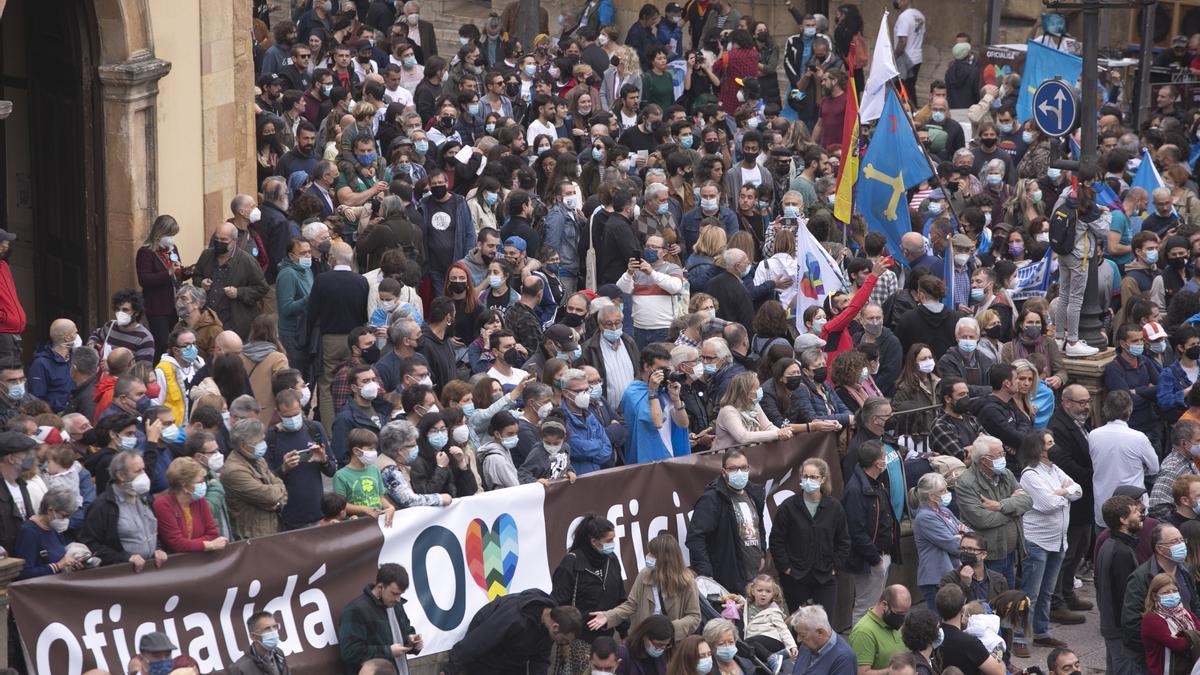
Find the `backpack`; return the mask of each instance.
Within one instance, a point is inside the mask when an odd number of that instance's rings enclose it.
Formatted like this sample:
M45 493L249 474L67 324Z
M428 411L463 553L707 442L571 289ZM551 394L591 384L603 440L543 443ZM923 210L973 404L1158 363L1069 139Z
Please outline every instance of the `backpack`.
M1075 246L1077 224L1078 220L1077 211L1073 206L1068 210L1068 205L1064 204L1061 208L1055 210L1049 222L1049 235L1051 249L1058 255L1069 255L1073 253Z

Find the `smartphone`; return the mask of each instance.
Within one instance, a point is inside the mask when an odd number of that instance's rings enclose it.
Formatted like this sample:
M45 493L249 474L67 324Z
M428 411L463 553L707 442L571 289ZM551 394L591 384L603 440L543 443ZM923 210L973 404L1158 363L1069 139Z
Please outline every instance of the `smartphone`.
M311 457L312 451L311 449L307 449L298 451L298 457L300 462L305 462L309 461Z

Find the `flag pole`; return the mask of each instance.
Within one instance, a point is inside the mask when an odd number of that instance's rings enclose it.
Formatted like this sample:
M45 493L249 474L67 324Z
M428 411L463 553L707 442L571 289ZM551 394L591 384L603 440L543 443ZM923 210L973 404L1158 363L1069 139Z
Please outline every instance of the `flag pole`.
M911 106L907 106L910 112L905 117L907 125L922 155L931 169L932 176L938 188L946 192L945 186L937 170L937 166L933 161L924 145L920 141L919 137L917 137L913 118L914 114L911 110ZM954 217L952 221L954 228L954 232L958 232L960 228L959 224L961 217L955 208L951 199L946 197L947 206ZM893 90L895 86L890 80L886 86ZM907 103L907 97L901 98ZM900 90L903 91L903 84Z

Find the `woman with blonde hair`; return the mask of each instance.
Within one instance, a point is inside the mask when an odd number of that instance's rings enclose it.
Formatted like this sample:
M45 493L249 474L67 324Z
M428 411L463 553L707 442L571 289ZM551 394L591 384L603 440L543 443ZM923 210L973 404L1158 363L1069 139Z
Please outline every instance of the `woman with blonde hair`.
M1185 164L1175 164L1164 171L1162 177L1171 194L1172 200L1178 213L1181 222L1190 225L1200 224L1200 198L1185 186L1191 178Z
M207 491L207 469L194 459L187 457L181 457L172 461L167 469L168 491L158 495L153 504L153 508L158 524L158 535L165 551L169 553L222 550L228 541L223 537L219 536L209 503L205 498Z
M707 283L721 271L719 259L728 246L728 242L724 229L713 219L711 224L706 222L701 225L699 235L685 264L686 275L694 298L697 291L702 291Z
M1144 648L1146 668L1149 675L1164 675L1175 671L1175 667L1168 667L1168 662L1181 659L1191 664L1191 642L1184 631L1195 631L1200 623L1182 601L1180 591L1174 576L1168 573L1159 573L1152 578L1146 595L1141 625L1141 638Z
M698 591L694 576L684 563L679 542L672 534L663 532L650 541L646 548L645 567L637 574L626 600L621 604L607 611L592 612L588 627L595 632L607 626L617 626L627 621L632 625L637 625L650 615L662 614L671 620L677 641L693 633L701 621Z
M819 457L804 460L800 468L801 492L788 497L777 509L767 546L779 576L785 600L789 607L796 608L809 604L837 607L837 584L835 570L842 566L849 554L850 544L846 515L839 500L833 497L828 463Z
M603 109L613 111L621 102L620 90L627 84L634 85L640 93L642 89L642 72L638 53L634 48L624 45L620 45L615 48L614 55L617 59L616 63L605 70L600 92L600 102Z
M720 408L715 424L715 438L712 449L721 450L736 445L768 442L776 440L786 440L792 436L791 428L778 428L770 420L760 406L763 395L757 375L751 372L744 372L736 375L732 378L720 403Z
M1045 215L1046 207L1042 200L1042 193L1036 179L1030 178L1022 178L1017 181L1011 197L1004 204L1004 214L1003 221L1017 229L1024 229L1029 223Z
M977 351L988 358L993 362L999 362L1001 352L1004 346L999 336L1003 334L1003 328L1000 315L996 310L990 308L980 312L975 316L980 328L980 335L977 345Z
M1040 379L1037 373L1037 368L1028 359L1019 359L1011 363L1014 369L1014 376L1018 389L1017 394L1013 396L1011 401L1016 419L1016 423L1023 433L1033 428L1033 421L1037 413L1038 409L1034 399Z

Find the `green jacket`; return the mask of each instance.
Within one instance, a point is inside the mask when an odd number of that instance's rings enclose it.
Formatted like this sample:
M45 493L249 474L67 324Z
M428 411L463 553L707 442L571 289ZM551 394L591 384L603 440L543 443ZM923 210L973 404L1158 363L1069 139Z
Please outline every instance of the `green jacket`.
M362 594L353 600L343 609L338 626L338 638L340 655L346 675L357 675L363 663L375 659L394 660L389 647L395 643L387 613L393 611L405 644L411 644L411 637L416 632L402 607L406 601L401 599L400 603L389 609L384 607L381 601L372 594L373 585L366 585Z
M231 531L229 517L226 505L225 490L216 473L208 469L208 485L205 498L209 505L216 523L219 535L224 537L232 542L233 537Z
M1023 548L1023 538L1021 532L1021 516L1032 507L1032 498L1027 494L1012 495L1020 486L1013 474L1005 469L995 482L985 475L976 463L958 479L955 490L962 521L983 537L990 559L999 559L1015 552L1020 554ZM1000 502L1000 511L992 511L982 507L982 498Z
M280 261L278 275L276 280L277 288L278 331L281 336L295 337L301 335L304 315L313 284L313 275L311 269L306 269L288 259Z

